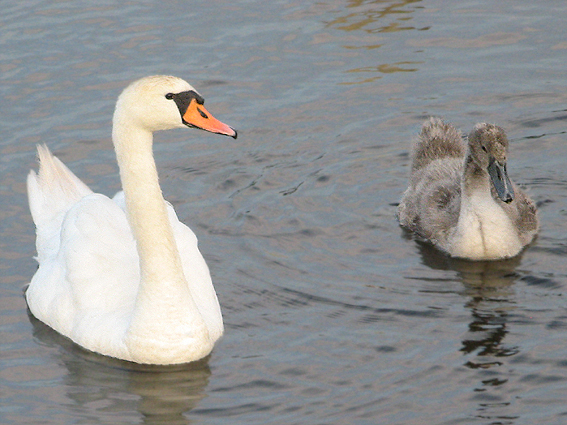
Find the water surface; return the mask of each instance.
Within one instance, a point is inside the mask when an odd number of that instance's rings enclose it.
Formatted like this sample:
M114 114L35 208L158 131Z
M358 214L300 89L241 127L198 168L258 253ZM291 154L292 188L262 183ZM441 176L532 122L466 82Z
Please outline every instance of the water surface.
M567 18L567 7L556 1L301 1L127 2L34 1L4 5L0 29L0 198L0 415L2 424L405 424L564 424L567 416L567 315L564 292L566 286L567 146L565 142L567 45L562 29ZM206 98L208 110L240 131L238 141L182 130L157 134L155 151L165 197L175 205L180 218L194 229L211 271L225 319L226 333L209 358L196 364L172 367L138 366L87 353L29 316L22 292L36 269L33 225L27 207L24 178L35 161L35 144L44 142L93 189L110 195L120 188L109 135L115 97L130 80L157 73L178 75L190 81ZM430 115L442 116L467 132L479 121L495 122L506 129L512 144L508 172L537 201L542 225L538 240L515 260L474 263L449 259L398 228L394 208L407 184L409 150L422 122Z

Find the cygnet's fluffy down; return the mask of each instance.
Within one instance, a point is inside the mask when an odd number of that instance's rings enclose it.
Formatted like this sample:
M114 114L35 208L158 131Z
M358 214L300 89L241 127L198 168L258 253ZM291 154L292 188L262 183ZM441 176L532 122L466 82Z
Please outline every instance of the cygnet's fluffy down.
M464 142L460 132L452 126L437 118L432 118L424 123L418 140L413 149L413 159L409 187L404 193L398 208L398 216L401 225L423 237L451 256L476 260L492 260L513 257L535 238L538 230L538 221L535 203L508 178L506 164L509 144L504 130L496 125L481 123L475 125L468 138L468 144Z

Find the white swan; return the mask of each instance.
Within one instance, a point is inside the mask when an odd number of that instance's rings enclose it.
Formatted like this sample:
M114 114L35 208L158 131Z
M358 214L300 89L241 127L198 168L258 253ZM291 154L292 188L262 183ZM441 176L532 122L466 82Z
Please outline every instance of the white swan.
M179 78L167 76L151 76L134 82L125 89L118 99L113 119L113 141L119 166L123 190L112 199L93 192L44 146L39 146L39 174L31 171L27 180L30 209L37 229L37 258L39 266L25 294L31 312L37 318L84 348L105 355L139 363L158 364L173 364L193 361L207 356L223 332L222 316L208 268L198 249L196 235L179 221L171 205L162 196L152 150L153 132L167 129L193 127L236 138L236 132L210 115L203 106L203 99L192 86Z
M463 142L460 132L450 125L437 118L432 118L423 124L419 140L414 147L412 168L409 188L405 191L398 209L400 224L427 239L451 256L476 260L491 260L513 257L535 238L538 228L537 207L530 198L510 181L506 169L508 142L504 129L491 124L479 123L473 128L468 139L468 146Z

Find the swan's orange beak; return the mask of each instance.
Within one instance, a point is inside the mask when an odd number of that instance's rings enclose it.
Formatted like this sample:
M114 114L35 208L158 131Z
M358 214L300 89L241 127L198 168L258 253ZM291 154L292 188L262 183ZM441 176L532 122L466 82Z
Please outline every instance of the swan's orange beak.
M213 117L204 107L204 105L200 104L194 99L192 99L183 117L183 121L187 125L211 132L232 137L235 139L237 138L237 132L232 128Z

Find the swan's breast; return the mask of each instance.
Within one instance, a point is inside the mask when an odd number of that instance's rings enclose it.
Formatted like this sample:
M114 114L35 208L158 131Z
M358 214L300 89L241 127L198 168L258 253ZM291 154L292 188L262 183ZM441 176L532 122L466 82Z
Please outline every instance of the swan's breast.
M522 244L519 238L517 230L509 216L492 197L485 194L480 193L462 200L460 216L458 223L453 233L448 239L449 246L447 250L452 256L474 259L495 259L515 256L522 248Z

